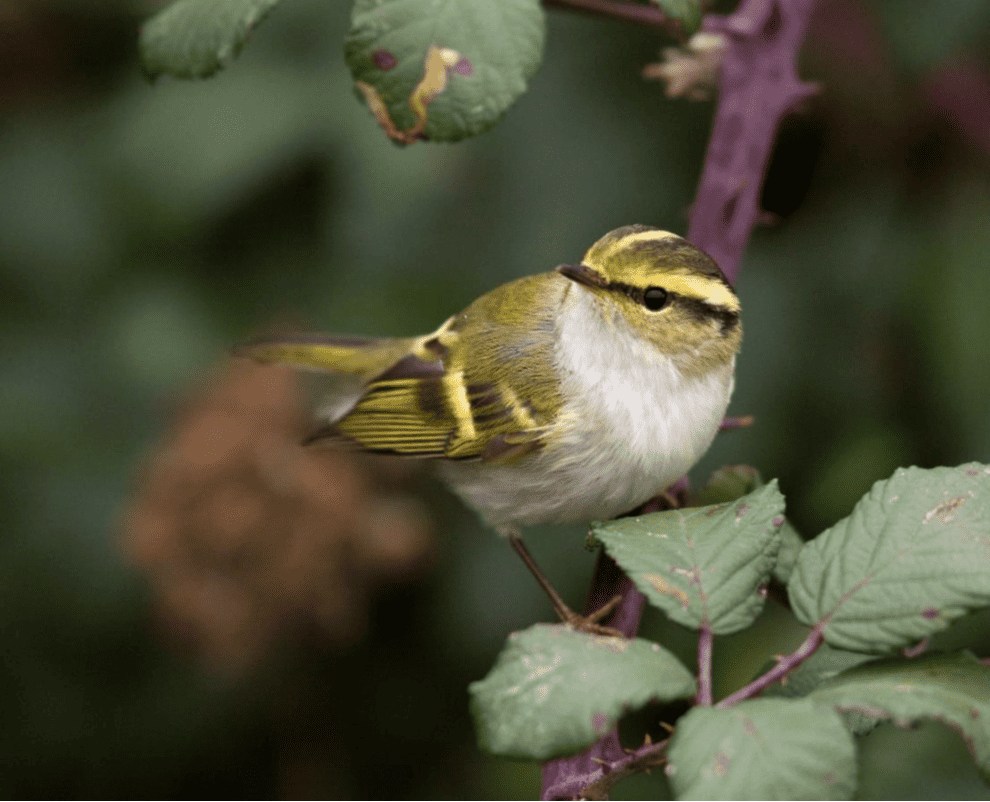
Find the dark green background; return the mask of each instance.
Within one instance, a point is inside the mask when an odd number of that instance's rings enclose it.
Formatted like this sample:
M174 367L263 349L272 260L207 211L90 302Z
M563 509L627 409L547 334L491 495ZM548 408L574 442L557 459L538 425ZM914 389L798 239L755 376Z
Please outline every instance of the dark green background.
M141 456L166 425L169 400L196 381L248 331L287 312L328 331L420 334L497 283L577 258L598 236L619 225L642 221L683 232L701 166L713 105L664 99L662 88L637 75L663 43L652 34L617 23L551 14L544 64L527 93L492 132L464 144L395 147L355 99L341 54L348 4L329 0L284 0L229 69L207 82L142 81L136 61L136 31L160 3L117 0L6 1L0 31L18 34L0 47L0 618L0 795L22 797L181 796L533 797L539 769L478 754L467 715L466 684L484 675L509 631L553 615L508 548L437 488L433 494L443 554L429 577L379 596L366 641L347 649L285 646L251 677L225 681L168 652L151 633L146 582L124 565L113 531ZM920 88L933 69L964 52L990 72L990 6L980 0L824 2L804 55L803 76L823 82L824 93L784 125L763 200L783 221L754 235L739 279L746 333L732 413L756 415L755 428L723 435L693 475L698 480L723 463L748 463L780 481L794 524L809 537L847 513L859 495L898 466L990 461L990 305L990 144L977 145L936 112ZM863 741L862 798L987 798L958 738L937 724L910 733L883 726ZM802 635L776 607L753 630L716 641L716 690L724 693L749 678L770 654L796 645ZM579 529L530 533L531 548L565 594L579 605L592 565ZM968 617L940 642L990 652L986 613ZM691 657L691 637L653 619L646 630ZM616 797L665 793L659 777L640 777L616 788ZM302 755L314 768L304 788L285 769Z

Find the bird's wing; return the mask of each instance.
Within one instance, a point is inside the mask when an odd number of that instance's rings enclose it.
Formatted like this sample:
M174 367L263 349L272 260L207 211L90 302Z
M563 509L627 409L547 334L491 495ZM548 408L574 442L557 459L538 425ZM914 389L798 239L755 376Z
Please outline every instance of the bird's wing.
M541 277L528 277L503 286L498 294L483 295L465 312L450 318L434 333L416 338L385 340L325 335L301 335L257 341L238 350L243 356L329 374L337 387L315 416L323 425L307 439L306 443L347 445L369 451L427 458L470 459L506 463L541 449L549 433L552 416L548 410L560 408L547 362L551 349L540 338L551 337L548 311L539 312L543 318L529 320L532 340L517 340L510 348L499 335L500 304L511 309L527 308L532 283ZM479 364L465 364L464 352L474 353L474 361L486 365L484 380L477 375ZM557 298L544 291L548 310Z
M369 451L425 458L476 459L493 462L507 462L538 450L546 433L527 399L518 397L504 376L490 382L474 381L452 355L458 351L449 347L459 336L457 318L451 318L438 331L412 341L405 355L367 383L361 396L339 420L329 421L309 438L306 442L348 444Z

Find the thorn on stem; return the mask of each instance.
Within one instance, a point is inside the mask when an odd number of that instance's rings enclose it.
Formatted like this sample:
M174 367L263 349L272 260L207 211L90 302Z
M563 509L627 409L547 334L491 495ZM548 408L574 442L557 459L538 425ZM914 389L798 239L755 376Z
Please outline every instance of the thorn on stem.
M909 647L904 647L901 651L902 656L909 659L916 658L926 651L930 643L930 639L926 637L913 646Z
M801 82L792 92L790 97L788 98L786 106L789 113L802 114L808 113L811 109L811 105L808 101L821 92L821 85L817 82Z
M755 417L752 415L744 415L742 416L732 416L724 418L720 426L720 430L727 430L745 428L752 426L755 422Z

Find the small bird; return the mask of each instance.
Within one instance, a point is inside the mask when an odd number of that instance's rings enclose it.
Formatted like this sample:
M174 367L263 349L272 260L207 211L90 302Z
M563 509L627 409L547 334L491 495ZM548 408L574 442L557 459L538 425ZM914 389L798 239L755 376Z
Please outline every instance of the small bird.
M537 568L520 538L523 526L583 522L617 517L661 494L705 453L719 428L733 391L735 362L742 336L739 299L714 261L684 238L652 226L628 225L607 233L589 249L580 262L512 281L490 291L426 336L388 339L312 334L260 339L239 348L238 353L260 361L327 373L332 387L314 415L318 427L306 441L435 460L448 486L499 533L509 538L549 595L560 618L592 631L608 630L595 624L602 612L583 619L568 607Z

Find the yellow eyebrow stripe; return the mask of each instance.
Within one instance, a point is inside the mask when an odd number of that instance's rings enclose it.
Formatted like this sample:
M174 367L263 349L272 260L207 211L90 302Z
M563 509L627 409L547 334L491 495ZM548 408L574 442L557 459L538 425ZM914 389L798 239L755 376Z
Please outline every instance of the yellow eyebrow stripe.
M639 232L621 237L614 242L610 244L604 252L598 255L597 259L601 262L607 261L619 252L627 248L633 243L647 241L661 241L667 239L679 239L679 236L670 232L657 230L648 230Z
M725 308L730 311L740 312L740 304L735 294L723 283L719 280L702 276L690 275L679 275L675 273L668 273L657 278L657 284L670 291L686 297L692 298Z

